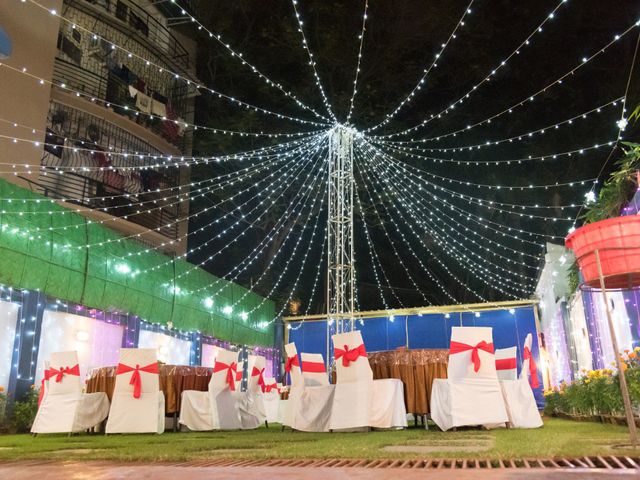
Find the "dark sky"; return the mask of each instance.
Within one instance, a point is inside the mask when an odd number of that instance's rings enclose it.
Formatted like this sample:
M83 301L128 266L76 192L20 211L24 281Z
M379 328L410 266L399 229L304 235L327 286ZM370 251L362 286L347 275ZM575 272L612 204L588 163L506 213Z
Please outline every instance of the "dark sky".
M355 160L388 199L378 202L358 174L356 180L365 212L355 220L360 308L383 308L376 277L385 286L383 295L389 307L452 303L442 285L459 301L478 302L476 292L489 301L510 299L507 293L521 297L522 277L534 283L544 235L564 236L572 222L524 218L469 203L468 198L451 200L456 210L449 213L429 195L434 184L463 195L506 204L555 206L525 212L550 217L576 216L577 209L561 210L558 206L583 203L587 186L524 190L478 188L461 182L492 185L543 185L595 178L602 168L606 177L620 151L605 165L612 148L601 148L578 154L539 161L494 165L439 163L394 152L394 159L419 176L401 174L396 166L371 167L361 158ZM624 95L639 29L635 28L592 61L529 102L531 96L591 56L640 18L638 1L571 0L561 5L551 20L515 55L456 109L401 140L427 138L465 128L524 100L524 105L470 131L416 146L423 148L453 148L516 136L567 120ZM352 124L361 131L382 121L411 91L451 33L470 1L451 0L394 2L370 0ZM534 2L474 1L465 22L428 76L422 89L378 135L397 132L443 110L479 83L526 38L560 2L543 0ZM316 110L325 114L290 1L207 1L200 2L194 16L264 73ZM303 1L297 2L305 33L321 82L340 122L345 120L352 92L364 1ZM500 161L576 150L615 139L621 110L618 105L519 141L469 151L415 152L421 155L463 161ZM277 112L311 120L315 117L265 83L201 30L199 45L198 75L205 84L234 97ZM285 235L278 235L260 257L233 279L249 287L273 260L273 264L254 289L266 295L277 282L272 298L286 300L300 270L311 232L309 227L294 251L304 220L291 224L291 238L283 244ZM241 131L294 132L309 130L307 126L247 111L205 94L198 99L197 123ZM221 255L203 265L215 275L226 275L256 247L295 198L285 194L267 215ZM283 140L224 136L198 132L196 154L211 155L244 151ZM234 231L216 240L215 235L238 218L233 211L221 222L191 236L190 249L209 242L189 257L196 264L229 243ZM313 242L294 295L306 310L320 260L321 241ZM255 194L255 190L193 219L189 228L193 231L212 222ZM223 166L194 167L195 181L248 166L231 163ZM247 187L255 178L192 204L192 213ZM626 107L631 110L639 103L640 67L635 67ZM309 311L323 310L324 271ZM371 258L363 226L365 220L381 265ZM541 235L520 234L521 241L507 237L509 227ZM625 140L637 139L637 128L631 124L624 132ZM321 239L325 221L321 212L316 240ZM471 220L464 212L483 218L488 228ZM463 251L469 257L462 263L455 256ZM392 184L381 184L386 175ZM438 198L450 198L442 190Z

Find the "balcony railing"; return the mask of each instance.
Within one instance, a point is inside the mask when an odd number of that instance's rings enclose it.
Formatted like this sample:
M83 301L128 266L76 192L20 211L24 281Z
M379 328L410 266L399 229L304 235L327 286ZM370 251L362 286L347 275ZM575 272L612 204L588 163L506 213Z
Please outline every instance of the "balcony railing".
M190 65L188 52L163 24L134 2L130 0L64 0L64 3L93 15L97 15L99 19L106 20L103 15L108 15L113 23L114 19L121 29L133 30L139 38L145 38L153 46L158 47L181 69L186 73ZM97 8L92 9L86 8L86 4L90 4Z
M178 222L182 206L176 200L180 178L177 168L159 169L153 167L157 161L146 155L141 158L136 154L163 155L150 145L126 131L102 119L78 110L53 102L50 107L45 152L41 163L45 168L36 182L26 178L46 196L64 199L69 202L105 212L111 215L124 218L173 239L178 237ZM128 156L116 155L115 152L129 152ZM122 167L146 167L150 168L131 169ZM65 167L64 174L60 174L61 167ZM69 167L76 167L76 171L70 171ZM89 167L84 172L80 167Z

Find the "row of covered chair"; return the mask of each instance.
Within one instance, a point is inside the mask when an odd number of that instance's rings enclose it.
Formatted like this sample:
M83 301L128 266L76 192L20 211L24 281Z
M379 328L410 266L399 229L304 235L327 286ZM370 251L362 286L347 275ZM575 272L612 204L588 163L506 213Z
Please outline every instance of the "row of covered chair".
M39 407L31 429L32 433L67 433L78 432L96 427L106 419L105 433L163 433L165 424L165 401L163 393L160 389L157 353L155 349L130 349L122 348L117 366L115 384L111 402L105 393L82 393L80 374L77 352L73 351L52 353L50 361L46 363L40 391ZM248 363L250 375L247 391L241 392L242 368L238 369L238 353L219 348L208 392L192 391L183 392L180 423L193 430L236 429L257 428L264 420L277 421L280 386L273 379L264 378L265 361L263 357L249 356Z
M434 379L431 397L431 418L443 430L464 426L482 425L487 427L506 426L517 428L536 428L542 426L542 422L531 387L537 387L537 375L534 358L531 353L532 337L529 333L524 341L522 374L517 379L517 347L494 350L492 327L453 327L452 332L447 373L448 379ZM527 377L531 376L531 386Z
M95 427L107 419L105 433L162 433L164 429L164 396L159 386L157 355L155 349L128 349L122 348L120 352L119 362L117 366L115 385L111 403L105 393L82 393L80 374L77 352L73 351L52 353L50 361L46 363L40 391L39 407L31 429L31 433L67 433L83 431Z
M291 343L284 346L287 356L285 371L291 375L291 386L288 400L282 402L283 415L283 424L296 430L316 432L377 428L402 428L407 426L402 382L397 379L373 380L373 373L368 361L365 347L359 331L332 335L336 368L336 384L330 386L322 354L301 353L300 362L295 344Z

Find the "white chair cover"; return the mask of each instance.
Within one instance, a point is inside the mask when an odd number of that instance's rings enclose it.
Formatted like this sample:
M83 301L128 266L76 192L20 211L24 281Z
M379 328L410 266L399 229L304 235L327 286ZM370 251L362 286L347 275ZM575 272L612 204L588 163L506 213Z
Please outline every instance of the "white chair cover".
M300 357L302 361L301 368L305 383L305 387L300 396L294 418L292 429L308 432L325 432L329 430L335 386L329 383L324 360L321 354L313 354L301 353Z
M275 423L279 422L278 411L279 413L280 393L281 385L277 383L275 379L271 377L265 377L265 391L263 395L263 400L265 411L266 421L270 423Z
M244 362L238 360L237 365L237 370L235 379L236 383L236 391L239 392L241 391L243 377L244 367Z
M304 389L304 379L301 370L296 347L294 343L285 344L285 351L287 358L285 365L285 374L289 373L291 381L289 389L289 398L281 404L282 418L282 424L291 428L294 422L298 401ZM287 367L289 370L287 373Z
M523 366L520 377L516 381L515 374L513 379L509 381L501 381L501 385L510 420L510 424L515 428L538 428L542 426L543 422L537 407L532 389L530 383L537 382L537 377L529 379L529 375L531 367L532 336L530 332L526 337L523 348Z
M371 403L371 411L370 426L374 428L407 428L407 417L406 408L404 400L404 386L402 381L398 379L381 379L373 381L373 400Z
M165 415L164 396L159 387L159 379L156 349L131 349L121 348L120 355L111 407L106 427L106 433L163 433L165 424L164 419Z
M45 362L45 374L41 388L44 389L42 399L31 429L31 433L64 433L77 432L95 427L107 417L109 410L109 403L107 395L101 392L89 394L83 394L81 390L80 370L76 351L52 353L50 362Z
M248 376L247 392L242 392L237 394L238 406L242 424L242 429L254 429L259 427L266 419L266 414L263 399L262 389L264 384L265 358L261 356L255 356L249 355L248 362Z
M301 353L300 356L302 362L301 367L304 380L305 386L319 386L328 385L329 381L324 360L322 354Z
M332 336L337 377L331 412L330 430L337 430L366 428L370 426L371 420L373 381L373 373L369 364L360 331L347 332L349 333L336 334Z
M520 374L520 378L529 378L529 382L532 388L537 388L539 383L537 375L537 366L534 370L535 364L535 360L532 353L532 346L533 338L531 333L527 333L523 347L523 358L522 369Z
M517 377L517 347L512 347L495 350L495 359L497 375L500 380L515 380Z
M488 327L453 327L452 331L448 370L449 379L436 379L433 384L431 399L431 417L441 430L462 426L485 425L498 425L506 423L508 419L506 408L496 371L495 357L493 350L492 328Z
M235 367L237 370L237 363L238 353L221 348L217 348L214 370L206 392L188 390L183 392L180 413L179 423L194 431L221 430L232 430L241 428L240 415L236 403L236 392L230 390L230 377L235 388Z

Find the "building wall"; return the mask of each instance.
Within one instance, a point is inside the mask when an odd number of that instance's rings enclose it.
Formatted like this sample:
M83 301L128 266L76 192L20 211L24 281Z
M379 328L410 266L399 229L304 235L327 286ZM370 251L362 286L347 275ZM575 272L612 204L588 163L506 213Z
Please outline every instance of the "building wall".
M9 1L1 1L0 6L0 23L12 40L13 48L12 55L2 63L18 68L26 68L29 73L51 81L59 26L58 18L27 2ZM46 126L47 113L49 109L50 85L39 85L37 81L3 66L0 69L0 118L28 126L43 131ZM0 163L39 165L43 150L30 143L13 143L11 139L0 138ZM42 135L34 135L29 129L17 128L4 122L0 122L0 136L21 137L42 142ZM2 165L0 176L22 186L29 185L26 181L18 179L12 174L10 166ZM60 11L63 0L41 0L41 4L48 8Z

